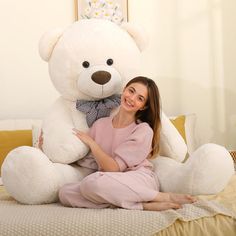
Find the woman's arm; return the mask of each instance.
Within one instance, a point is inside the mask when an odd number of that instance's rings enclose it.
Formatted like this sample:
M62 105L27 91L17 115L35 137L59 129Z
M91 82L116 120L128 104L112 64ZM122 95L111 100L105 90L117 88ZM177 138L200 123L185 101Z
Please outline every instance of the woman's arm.
M113 158L103 151L101 147L86 133L73 129L75 136L76 136L83 142L87 145L88 145L91 150L92 153L98 164L101 168L102 171L109 172L116 172L120 171L119 165L118 164Z

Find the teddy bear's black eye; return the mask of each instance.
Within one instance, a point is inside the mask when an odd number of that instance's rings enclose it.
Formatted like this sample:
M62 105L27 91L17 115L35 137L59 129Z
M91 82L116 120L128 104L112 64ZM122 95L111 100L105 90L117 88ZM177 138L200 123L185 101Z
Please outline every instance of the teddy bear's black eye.
M113 64L113 60L112 59L108 59L106 63L108 64L106 65L110 65L109 66Z
M84 61L82 64L82 65L84 68L88 68L90 65L88 61Z

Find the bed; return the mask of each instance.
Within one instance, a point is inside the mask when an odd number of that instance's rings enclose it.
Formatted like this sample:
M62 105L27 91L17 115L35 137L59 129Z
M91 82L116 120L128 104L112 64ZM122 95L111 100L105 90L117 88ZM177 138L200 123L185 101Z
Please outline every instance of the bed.
M203 235L236 236L236 175L234 175L224 190L217 195L199 196L197 203L184 205L182 209L157 212L134 210L128 210L116 208L108 209L75 209L64 207L58 203L39 205L23 205L14 200L7 192L2 184L0 179L0 236L52 236L69 236L80 235L85 236L100 235L104 236L129 235L137 235L176 236ZM0 122L0 130L5 130L7 124L8 130L32 129L32 121L4 121ZM194 142L189 140L188 128L186 127L188 146ZM29 137L32 133L23 134ZM33 136L32 144L33 146L35 141ZM10 135L16 135L14 132Z
M34 235L47 236L52 236L95 235L118 235L154 235L158 236L179 235L183 236L196 235L209 235L236 236L236 175L234 175L225 189L217 195L202 196L198 196L198 203L184 205L183 209L175 210L169 210L161 212L151 212L135 210L127 210L115 208L113 209L80 209L63 207L58 203L42 205L23 205L16 202L6 191L3 186L0 186L0 236L30 236Z

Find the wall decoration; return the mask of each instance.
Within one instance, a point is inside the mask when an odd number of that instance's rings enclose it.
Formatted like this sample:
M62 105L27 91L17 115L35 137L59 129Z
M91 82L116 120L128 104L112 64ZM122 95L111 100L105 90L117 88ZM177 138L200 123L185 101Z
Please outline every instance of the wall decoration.
M83 19L87 19L94 18L111 20L113 22L120 24L123 22L127 22L128 20L128 0L75 0L75 20Z

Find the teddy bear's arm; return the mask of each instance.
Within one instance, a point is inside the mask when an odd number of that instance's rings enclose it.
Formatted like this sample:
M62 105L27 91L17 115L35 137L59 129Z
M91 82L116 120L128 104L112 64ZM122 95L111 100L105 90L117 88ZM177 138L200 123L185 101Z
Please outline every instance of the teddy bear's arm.
M88 151L88 147L83 143L74 135L72 130L75 126L72 117L71 110L67 102L63 98L59 98L54 104L46 118L44 119L42 128L43 132L43 151L48 157L51 161L59 163L71 163L76 161L80 159L86 155Z
M187 151L187 146L184 141L184 140L177 130L166 115L162 112L161 122L162 124L160 138L160 155L162 156L169 157L179 162L183 161L186 155Z

